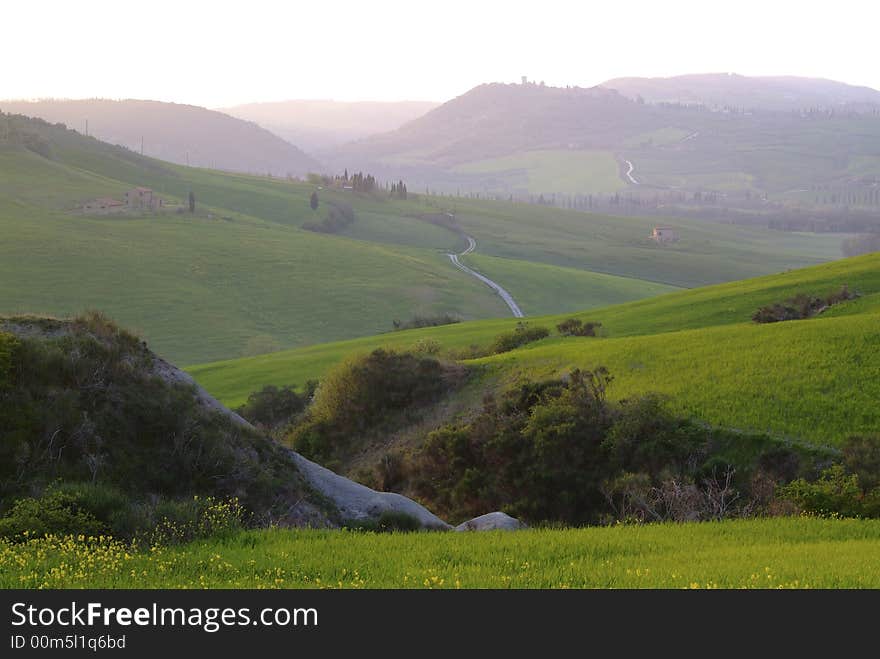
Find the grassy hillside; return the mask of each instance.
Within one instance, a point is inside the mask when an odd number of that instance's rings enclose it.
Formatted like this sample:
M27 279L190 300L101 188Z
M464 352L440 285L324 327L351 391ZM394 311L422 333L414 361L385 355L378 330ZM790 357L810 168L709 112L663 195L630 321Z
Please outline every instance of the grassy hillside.
M850 433L877 431L880 421L874 402L880 393L880 358L874 348L880 341L880 253L776 275L671 294L579 314L585 320L603 322L604 339L552 337L513 352L476 360L501 382L514 382L520 377L544 377L561 374L573 367L589 368L605 364L616 378L609 393L614 399L653 390L669 395L675 410L723 426L809 440L816 443L836 443ZM381 346L408 347L427 337L449 352L473 345L487 346L498 333L513 326L513 321L482 321L317 346L255 358L202 365L189 369L200 382L228 404L242 403L247 394L267 384L299 384L318 377L347 355ZM840 304L817 318L756 326L749 318L759 306L780 302L799 293L825 295L845 284L863 295L860 299ZM551 328L565 316L534 318L531 323Z
M319 210L312 211L307 200L316 186L281 179L232 174L171 165L42 122L1 115L0 132L0 313L26 312L67 315L89 308L100 308L127 326L137 328L158 352L181 363L196 363L378 333L416 314L452 313L466 319L505 317L509 311L487 287L451 266L445 252L464 249L460 235L430 222L440 212L455 212L459 228L479 241L470 265L481 267L514 292L526 314L562 312L627 301L670 289L650 282L690 286L746 277L819 262L839 256L837 237L801 235L687 221L678 222L683 240L667 249L648 239L653 222L508 203L411 195L408 201L392 201L383 194L373 195L321 189ZM193 191L198 212L92 217L74 211L83 201L100 196L117 196L134 185L152 187L173 205L184 202ZM301 230L304 224L323 218L332 203L352 206L356 221L335 235Z
M626 217L578 212L542 206L503 202L490 203L470 200L449 201L460 225L478 240L477 253L513 259L533 261L687 287L744 279L759 274L767 274L818 263L840 257L840 234L800 234L733 225L709 223L697 219ZM650 238L653 227L659 224L673 226L681 236L679 242L660 246Z
M599 528L483 533L388 534L275 530L247 532L231 538L138 552L111 541L90 544L71 540L34 540L18 546L0 542L0 563L10 567L0 573L0 588L563 588L880 588L875 558L880 548L880 523L876 520L834 520L797 517L690 524L627 525Z
M453 168L454 172L488 175L502 180L511 192L537 195L550 193L573 194L591 192L613 192L627 187L619 175L619 166L613 154L606 151L543 150L518 153L514 155L466 163Z
M586 309L605 306L623 301L640 299L674 291L676 287L648 281L521 260L471 254L462 260L490 278L503 284L522 308L528 311L530 316L551 313L559 309L559 300L563 298L571 309Z

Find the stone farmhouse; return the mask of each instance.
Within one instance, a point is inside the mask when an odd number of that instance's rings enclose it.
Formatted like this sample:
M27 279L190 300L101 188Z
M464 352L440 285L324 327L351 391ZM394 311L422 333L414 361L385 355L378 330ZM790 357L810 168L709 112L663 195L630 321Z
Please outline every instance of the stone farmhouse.
M164 204L163 200L154 193L151 189L142 187L137 187L126 192L124 196L126 205L130 208L135 208L157 210L161 209Z
M83 203L81 209L83 213L103 215L124 212L132 210L146 210L159 211L165 207L165 201L148 188L136 187L124 193L124 201L107 197L97 198Z
M676 230L670 227L659 226L654 228L651 235L652 239L661 244L675 242L680 238Z

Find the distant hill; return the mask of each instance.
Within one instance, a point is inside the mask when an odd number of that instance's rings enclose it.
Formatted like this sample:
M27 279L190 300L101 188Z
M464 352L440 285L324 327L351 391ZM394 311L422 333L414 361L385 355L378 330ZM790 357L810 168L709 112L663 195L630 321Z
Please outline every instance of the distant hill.
M386 177L402 176L409 182L447 192L462 191L535 199L539 196L567 199L592 193L614 194L625 188L633 195L648 190L652 204L659 190L689 197L711 190L717 197L751 199L773 193L781 203L798 202L822 205L876 206L875 183L880 182L880 105L869 104L880 92L833 82L791 78L755 79L724 75L688 76L667 81L647 81L643 86L616 81L595 88L557 88L531 84L483 84L393 131L354 142L323 158L335 167L364 168ZM694 81L688 93L674 91L683 81ZM759 104L762 108L799 109L792 112L753 108ZM669 194L655 204L674 203ZM676 101L672 103L652 103L652 99Z
M106 142L122 145L140 153L142 143L144 155L180 164L248 173L301 176L311 171L320 171L321 165L298 148L258 125L215 111L195 106L144 100L115 100L91 99L83 100L0 101L0 111L38 117L54 123L59 122L84 134L88 121L88 133Z
M598 88L555 88L531 84L521 85L493 83L481 85L391 132L362 140L346 146L340 153L356 159L366 157L386 162L416 163L446 166L537 148L587 148L612 146L634 130L653 125L650 114L615 91Z
M220 111L245 120L255 122L294 144L312 153L317 153L370 135L392 131L409 121L418 118L439 105L435 102L406 101L396 102L343 102L328 100L290 100L278 102L254 103L219 109Z
M868 87L854 86L832 80L789 76L771 77L750 77L729 73L685 75L666 78L625 77L609 80L601 85L608 89L613 89L634 100L640 97L650 103L666 102L703 105L720 108L727 107L780 111L807 111L811 109L841 109L851 111L880 111L880 91Z

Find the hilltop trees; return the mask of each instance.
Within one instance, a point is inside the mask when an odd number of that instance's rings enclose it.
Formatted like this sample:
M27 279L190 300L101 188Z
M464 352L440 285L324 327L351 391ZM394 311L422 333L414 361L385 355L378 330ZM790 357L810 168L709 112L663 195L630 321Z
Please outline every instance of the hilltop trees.
M365 192L371 192L377 188L375 176L368 174L364 175L361 171L357 173L352 175L349 180L349 184L354 191Z
M403 200L407 199L407 190L406 186L402 180L397 183L393 183L391 189L391 197Z

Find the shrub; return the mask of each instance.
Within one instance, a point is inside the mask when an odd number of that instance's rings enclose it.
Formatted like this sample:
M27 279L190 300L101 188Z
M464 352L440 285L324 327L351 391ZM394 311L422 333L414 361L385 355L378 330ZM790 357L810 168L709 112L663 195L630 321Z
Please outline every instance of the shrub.
M526 322L519 322L515 330L511 332L502 333L496 336L490 348L491 354L498 354L510 351L526 344L540 340L549 336L549 329L542 327L530 327Z
M452 350L448 350L446 354L452 359L456 361L463 361L485 357L491 354L489 348L475 344L471 344L465 348L463 348Z
M201 498L197 496L187 500L162 501L155 508L154 517L156 522L153 528L145 536L150 544L176 544L188 542L198 538L228 537L243 528L244 510L237 498L221 500L210 497Z
M556 326L559 334L563 336L583 336L592 337L596 336L596 331L602 324L598 322L590 322L584 323L581 319L569 318Z
M428 338L421 338L413 345L412 352L417 354L430 355L437 355L441 349L441 344L434 339Z
M761 453L758 459L757 465L760 470L779 482L789 482L795 479L800 471L801 463L801 458L798 453L789 448L779 446L775 446L768 449Z
M400 489L406 479L406 468L405 463L400 454L394 453L386 453L381 459L374 469L373 478L376 488L382 491L395 491Z
M830 294L824 298L803 294L799 294L783 303L777 303L759 308L752 316L752 320L757 323L768 323L804 319L820 314L832 305L859 297L857 293L851 292L847 285L843 285L839 290Z
M395 331L447 325L460 323L461 319L448 313L444 313L433 316L423 316L417 315L407 321L394 320L392 324Z
M9 375L12 386L0 391L0 501L9 501L43 491L51 482L84 482L114 487L129 496L142 497L149 495L172 499L197 495L221 497L238 496L253 512L268 512L272 506L283 504L281 493L299 498L302 478L282 447L200 403L192 386L164 377L154 357L137 338L112 324L100 314L89 314L72 321L15 319L16 326L32 321L34 331L22 333L12 354Z
M228 534L242 528L245 513L237 498L219 500L212 497L197 497L175 500L162 498L139 502L113 487L88 483L63 483L51 485L40 497L18 499L0 520L0 536L17 542L29 537L51 535L107 535L124 540L141 540L150 544L164 544L185 542L200 537L214 537Z
M761 480L751 474L758 451L730 452L731 443L740 448L743 436L707 427L671 413L662 398L651 394L611 404L605 396L613 377L602 366L592 371L573 371L564 379L522 383L497 400L492 396L485 397L482 411L465 425L447 425L430 433L423 448L408 468L413 490L435 510L451 519L465 519L490 510L503 510L532 524L554 522L576 525L610 521L706 520L754 514L767 508L776 483L767 483L767 472L761 471ZM759 448L770 438L754 436ZM780 456L780 460L787 469L790 461Z
M609 428L603 444L612 462L617 466L627 470L646 473L655 478L659 477L662 471L671 469L679 474L685 467L686 461L697 453L706 442L706 432L688 421L670 414L666 409L662 398L656 395L649 394L638 398L622 401L616 420Z
M250 394L246 403L235 411L253 424L269 429L275 429L289 424L295 417L303 412L313 396L318 384L317 381L308 381L302 394L298 394L293 386L277 387L269 384L259 391Z
M865 507L864 495L857 474L848 474L843 465L835 465L823 471L819 479L811 483L803 479L799 479L779 488L778 495L780 499L791 501L803 511L821 515L837 515L848 517L876 516L880 510L874 511L873 516Z
M843 463L848 472L857 475L861 486L868 492L880 487L880 435L871 435L869 436L854 436L847 439L842 446L842 453Z
M310 231L333 234L337 233L352 224L356 218L354 211L350 205L337 202L327 202L328 209L324 218L319 222L307 222L303 224L303 228ZM317 195L313 192L313 197L317 200ZM313 205L313 211L318 206Z
M456 518L468 518L489 510L505 510L530 521L557 520L573 523L595 522L601 499L598 487L604 468L602 441L613 414L605 399L605 389L610 380L606 370L601 368L594 371L573 371L567 380L525 384L507 393L499 403L492 397L485 398L482 413L466 426L448 426L431 433L413 471L418 477L415 490L436 507Z
M311 459L322 461L331 461L341 457L354 438L382 426L387 427L394 422L396 416L433 402L462 381L465 371L459 366L445 364L431 357L378 349L367 355L348 360L331 371L320 384L302 423L295 427L288 437L296 449Z
M19 344L18 339L13 335L8 333L0 332L0 391L11 385L12 379L13 356L15 351Z
M13 541L23 541L30 537L40 537L46 535L100 535L108 532L107 525L98 520L91 512L85 509L74 494L57 490L50 490L38 498L26 498L15 501L10 509L0 521L0 537Z
M436 359L382 349L378 349L366 356L349 360L330 372L317 389L310 412L312 418L330 422L348 430L362 430L378 422L388 413L435 399L450 387L445 366Z

